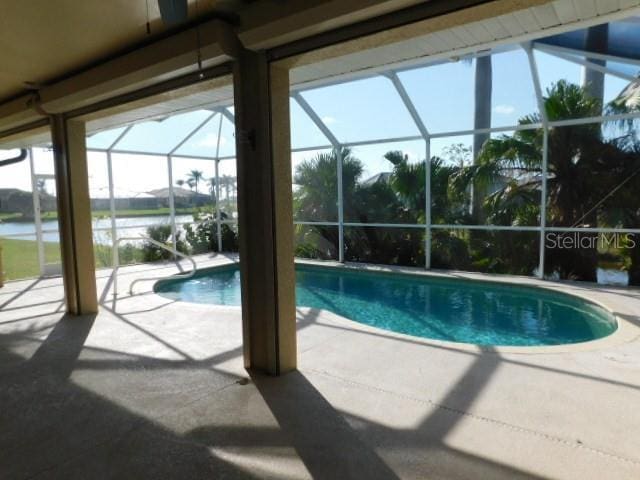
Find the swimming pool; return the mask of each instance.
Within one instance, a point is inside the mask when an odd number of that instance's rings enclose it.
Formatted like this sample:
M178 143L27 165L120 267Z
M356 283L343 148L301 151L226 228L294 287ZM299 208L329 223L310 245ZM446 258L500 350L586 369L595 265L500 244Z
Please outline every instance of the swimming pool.
M599 306L580 298L539 288L516 286L477 281L436 278L429 276L378 272L297 264L296 305L328 310L349 319L374 327L419 337L481 345L508 346L534 346L578 343L605 337L616 330L617 324L613 315ZM169 279L158 282L153 290L168 298L190 302L223 305L240 305L240 273L236 264L201 271L189 280Z

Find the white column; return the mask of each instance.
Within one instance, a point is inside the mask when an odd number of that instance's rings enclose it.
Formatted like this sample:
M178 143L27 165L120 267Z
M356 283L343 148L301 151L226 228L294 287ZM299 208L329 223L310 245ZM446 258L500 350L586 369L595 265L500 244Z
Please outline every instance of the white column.
M173 240L173 248L177 251L177 232L175 216L174 184L173 178L172 157L171 155L167 155L168 180L169 186L169 193L168 198L170 214L171 233ZM174 260L176 257L174 254Z
M39 268L41 275L45 275L45 256L40 212L41 212L40 200L36 177L34 160L32 147L28 149L33 200L34 219L36 234Z
M544 278L546 222L547 180L548 156L548 138L549 122L544 102L536 60L530 42L522 45L527 55L528 59L539 111L543 126L543 146L541 171L542 176L541 181L540 220L539 251L539 257L538 278Z
M224 112L228 112L223 108L220 112L220 119L217 138L216 141L215 175L215 184L216 206L215 204L216 212L216 229L218 252L222 252L223 245L222 244L221 221L221 212L219 203L220 201L220 193L219 170L219 162L220 140L222 124L224 119Z
M220 192L219 169L219 164L220 160L216 157L215 164L215 184L216 206L215 204L216 212L216 225L218 252L222 252L222 244L221 221L221 214L219 202L220 202Z
M336 147L337 169L337 174L338 214L339 244L338 248L339 252L339 262L344 264L344 209L343 186L343 164L342 149L341 145Z
M107 151L107 159L108 181L109 192L110 208L111 229L112 243L112 265L114 269L119 267L119 254L117 240L117 231L116 210L112 161L112 156L111 151Z
M431 182L430 139L427 135L425 139L425 207L425 268L430 270L431 266L432 233L431 198Z

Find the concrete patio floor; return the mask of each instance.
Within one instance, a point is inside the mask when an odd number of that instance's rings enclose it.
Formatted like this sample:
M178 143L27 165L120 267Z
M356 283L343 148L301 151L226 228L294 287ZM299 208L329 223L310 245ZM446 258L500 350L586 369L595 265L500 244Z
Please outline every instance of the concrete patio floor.
M11 282L0 290L0 478L123 479L275 478L280 479L494 478L640 479L640 290L592 287L577 284L554 287L588 296L611 307L624 322L623 335L577 348L540 350L490 349L414 338L368 327L323 311L298 308L299 371L279 378L247 374L242 365L240 309L175 302L151 293L151 281L137 285L140 294L113 299L108 289L111 271L99 271L100 314L89 319L64 316L60 278ZM176 273L172 265L121 268L120 292L135 278ZM230 261L222 256L198 259L199 267ZM513 279L527 284L537 281Z

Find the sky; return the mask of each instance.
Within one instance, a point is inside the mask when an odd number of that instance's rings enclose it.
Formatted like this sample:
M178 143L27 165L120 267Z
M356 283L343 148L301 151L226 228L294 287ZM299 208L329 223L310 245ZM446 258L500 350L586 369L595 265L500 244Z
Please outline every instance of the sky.
M227 119L209 111L200 110L134 126L118 143L117 149L155 152L156 156L113 153L113 171L116 196L135 196L154 189L168 187L167 154L173 150L186 135L200 125L201 129L173 153L214 158L218 147L220 157L233 157L235 153L234 125ZM356 142L383 138L387 139L420 134L389 79L382 77L374 77L306 91L301 94L340 142ZM458 61L401 72L399 76L429 133L451 132L471 129L473 125L473 98L474 64L469 61ZM528 60L524 50L519 49L493 55L492 127L515 126L521 117L538 111ZM382 157L388 150L402 150L412 162L425 159L425 141L417 140L353 147L353 152L365 165L364 179L390 169L390 164ZM557 80L563 79L580 84L583 67L536 50L536 58L543 93ZM292 149L325 146L330 143L296 102L291 101ZM93 151L88 154L91 196L108 197L108 181L106 153ZM0 188L18 188L31 191L29 162L0 168ZM206 180L215 176L215 162L210 159L190 159L173 157L173 180L185 179L191 170L202 170ZM52 152L37 147L34 151L34 173L39 174L53 174ZM456 142L471 146L472 137L468 135L431 139L431 155L443 156L443 149ZM121 135L123 127L91 136L86 140L89 148L107 148ZM615 98L627 82L607 74L605 78L605 102ZM220 161L220 175L236 175L235 159ZM313 157L316 152L293 152L292 160L293 168L304 159ZM207 191L209 186L200 184L199 191Z

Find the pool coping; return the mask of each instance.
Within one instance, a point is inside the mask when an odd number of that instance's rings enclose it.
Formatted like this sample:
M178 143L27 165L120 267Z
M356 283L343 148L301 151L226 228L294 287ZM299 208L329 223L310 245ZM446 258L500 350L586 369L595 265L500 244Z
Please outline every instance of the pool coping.
M472 282L485 282L508 286L537 288L556 293L573 296L601 307L613 315L617 323L617 329L606 337L578 343L548 346L490 346L434 339L409 335L364 324L327 310L308 307L297 307L309 310L320 311L355 326L359 329L380 332L402 339L409 339L420 344L440 346L467 351L500 354L557 354L600 350L634 342L640 338L640 317L633 312L640 311L640 289L631 287L607 286L587 282L543 280L524 276L470 272L450 270L427 270L416 267L388 266L372 264L301 259L296 259L296 264L338 269L384 273L397 273L412 276L420 276L452 280L462 280ZM239 306L204 304L179 300L177 302L199 307L241 311ZM213 270L235 264L239 264L239 260L228 258L226 262L204 267L201 270ZM150 293L160 296L154 289L159 282L170 280L171 276L153 283ZM616 299L612 296L626 294L624 299ZM636 305L626 308L626 301Z

